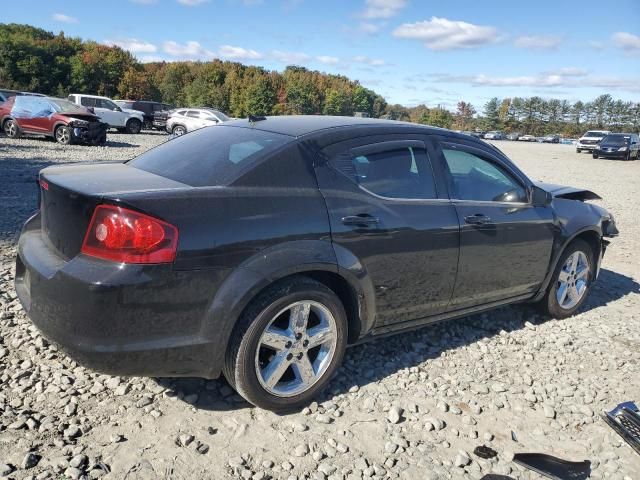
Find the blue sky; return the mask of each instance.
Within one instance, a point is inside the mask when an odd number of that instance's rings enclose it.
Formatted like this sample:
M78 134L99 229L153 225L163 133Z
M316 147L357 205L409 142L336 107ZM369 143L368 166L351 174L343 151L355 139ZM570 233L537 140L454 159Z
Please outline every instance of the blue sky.
M0 15L0 22L27 23L50 30L123 47L131 51L141 61L221 58L281 70L288 64L298 64L313 69L345 75L380 93L393 103L439 105L452 109L460 99L472 102L478 109L489 97L532 96L589 100L605 92L624 100L640 101L640 0L634 0L539 0L535 2L460 0L439 1L427 0L172 0L50 1L30 0L26 9L24 2L6 2Z

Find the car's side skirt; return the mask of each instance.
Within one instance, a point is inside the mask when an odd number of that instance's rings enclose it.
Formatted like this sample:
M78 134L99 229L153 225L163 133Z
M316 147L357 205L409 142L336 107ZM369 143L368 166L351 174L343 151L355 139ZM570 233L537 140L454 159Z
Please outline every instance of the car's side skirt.
M363 343L367 341L394 334L421 328L439 322L459 318L493 309L500 306L523 302L531 299L534 295L530 293L485 304L454 311L444 313L432 316L391 325L387 325L373 329L369 334L359 339L355 344Z

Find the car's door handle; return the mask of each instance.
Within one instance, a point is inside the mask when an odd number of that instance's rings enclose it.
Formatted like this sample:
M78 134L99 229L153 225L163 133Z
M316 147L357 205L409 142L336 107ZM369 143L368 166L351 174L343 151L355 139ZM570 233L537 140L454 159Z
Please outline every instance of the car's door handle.
M368 214L359 214L361 215L346 216L341 219L342 223L345 225L370 226L379 223L379 219Z
M481 214L477 214L473 215L470 215L465 217L464 219L467 224L476 225L481 225L489 223L491 223L491 218L485 215Z

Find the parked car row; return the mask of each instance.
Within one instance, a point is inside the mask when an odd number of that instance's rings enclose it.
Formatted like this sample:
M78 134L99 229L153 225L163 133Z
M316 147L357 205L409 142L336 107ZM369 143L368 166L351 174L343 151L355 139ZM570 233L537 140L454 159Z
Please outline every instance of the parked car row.
M113 100L104 96L73 93L65 99L46 96L41 94L5 89L0 89L0 127L7 136L14 138L24 135L43 135L51 137L64 144L77 143L102 144L106 143L106 129L114 128L123 133L138 134L144 129L153 129L167 132L177 136L205 127L219 124L231 120L227 115L217 110L209 108L175 108L170 104L152 101L126 100ZM15 100L22 98L39 98L39 101Z
M83 143L95 145L102 145L106 143L106 134L108 126L94 113L83 107L63 99L51 97L21 95L17 94L11 97L6 101L0 104L0 124L5 134L10 138L16 138L24 134L30 135L42 135L53 138L60 144Z

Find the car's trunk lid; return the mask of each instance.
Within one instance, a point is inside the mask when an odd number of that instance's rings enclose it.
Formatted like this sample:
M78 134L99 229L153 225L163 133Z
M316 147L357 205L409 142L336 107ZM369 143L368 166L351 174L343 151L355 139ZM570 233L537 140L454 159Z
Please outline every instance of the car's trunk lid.
M80 251L83 240L96 205L104 202L111 203L117 202L119 195L126 193L191 188L183 184L121 163L108 163L106 164L80 164L45 168L40 172L39 179L41 201L42 235L58 253L67 259L74 258Z

